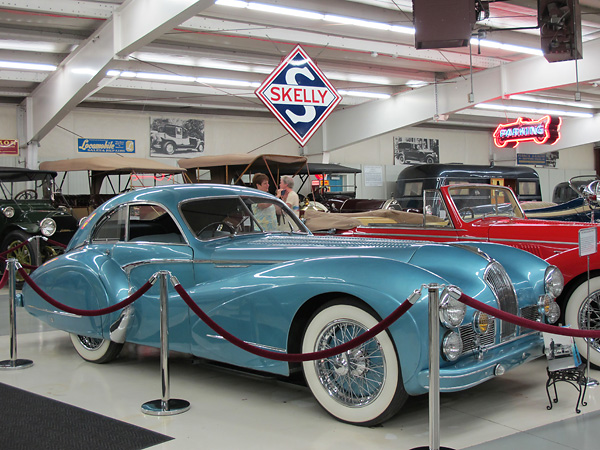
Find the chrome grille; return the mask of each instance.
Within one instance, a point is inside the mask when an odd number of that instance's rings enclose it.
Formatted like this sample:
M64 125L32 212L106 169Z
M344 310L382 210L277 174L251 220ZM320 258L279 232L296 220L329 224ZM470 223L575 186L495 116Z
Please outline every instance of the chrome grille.
M515 290L509 277L502 265L495 261L487 265L484 277L485 281L495 294L498 301L499 309L514 315L518 315L518 304ZM516 325L505 321L501 321L501 340L505 340L516 333Z
M521 308L521 317L522 317L529 320L536 321L540 321L541 317L539 310L537 305L532 305Z
M494 344L495 340L495 325L496 321L493 321L490 325L488 332L484 335L480 335L475 332L472 323L461 326L459 330L463 345L463 349L462 354L466 354L475 350L479 347L486 347Z

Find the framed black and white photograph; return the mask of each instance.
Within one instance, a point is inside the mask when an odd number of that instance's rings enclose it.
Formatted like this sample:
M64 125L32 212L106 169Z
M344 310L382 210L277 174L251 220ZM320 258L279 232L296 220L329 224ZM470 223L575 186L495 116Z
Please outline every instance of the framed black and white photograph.
M439 140L435 139L408 137L399 137L395 136L393 139L394 151L394 165L413 164L420 164L425 163L430 164L439 162Z
M167 157L171 156L180 158L197 156L204 152L204 121L195 119L168 118L162 117L150 117L150 156L159 157Z

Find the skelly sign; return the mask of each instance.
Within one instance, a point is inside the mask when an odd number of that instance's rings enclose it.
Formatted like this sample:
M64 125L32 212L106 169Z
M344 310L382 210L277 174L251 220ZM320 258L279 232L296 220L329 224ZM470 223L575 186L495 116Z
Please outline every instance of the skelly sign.
M297 46L282 62L261 85L255 92L260 99L295 139L303 146L325 120L341 100L341 96L337 92L317 66L304 51L301 47Z
M533 120L526 118L518 118L516 122L498 125L493 135L495 145L500 148L509 146L513 148L517 147L520 142L531 141L537 144L555 144L560 138L560 128L562 121L560 117L554 117L547 115L537 120Z

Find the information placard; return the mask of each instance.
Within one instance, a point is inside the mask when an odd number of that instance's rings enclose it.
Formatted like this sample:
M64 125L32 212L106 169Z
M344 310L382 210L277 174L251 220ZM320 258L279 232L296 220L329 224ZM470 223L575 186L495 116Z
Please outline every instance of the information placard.
M585 256L597 253L597 231L595 227L590 227L579 230L579 256Z

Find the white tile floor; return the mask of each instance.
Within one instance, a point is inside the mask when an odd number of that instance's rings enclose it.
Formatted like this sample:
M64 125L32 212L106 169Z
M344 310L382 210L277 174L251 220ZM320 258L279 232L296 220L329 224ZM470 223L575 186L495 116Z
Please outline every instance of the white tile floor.
M160 449L287 449L409 449L429 444L427 396L410 399L404 410L381 427L363 428L338 423L321 409L306 388L277 380L240 373L206 364L184 355L174 355L170 360L170 381L171 398L182 398L192 403L190 411L174 416L155 417L143 414L140 408L144 402L161 398L161 386L158 350L129 345L117 361L104 365L86 363L74 352L67 334L48 328L19 308L17 316L18 357L34 360L32 368L17 370L0 370L0 382L14 386L168 435L176 439L151 448ZM551 411L547 410L545 360L538 360L470 390L441 396L441 445L456 449L479 448L512 450L533 448L594 450L599 447L600 387L588 390L587 404L579 415L574 412L577 391L565 383L559 383L559 401ZM0 361L10 357L7 294L4 288L0 293ZM591 376L600 380L600 371L592 371Z

